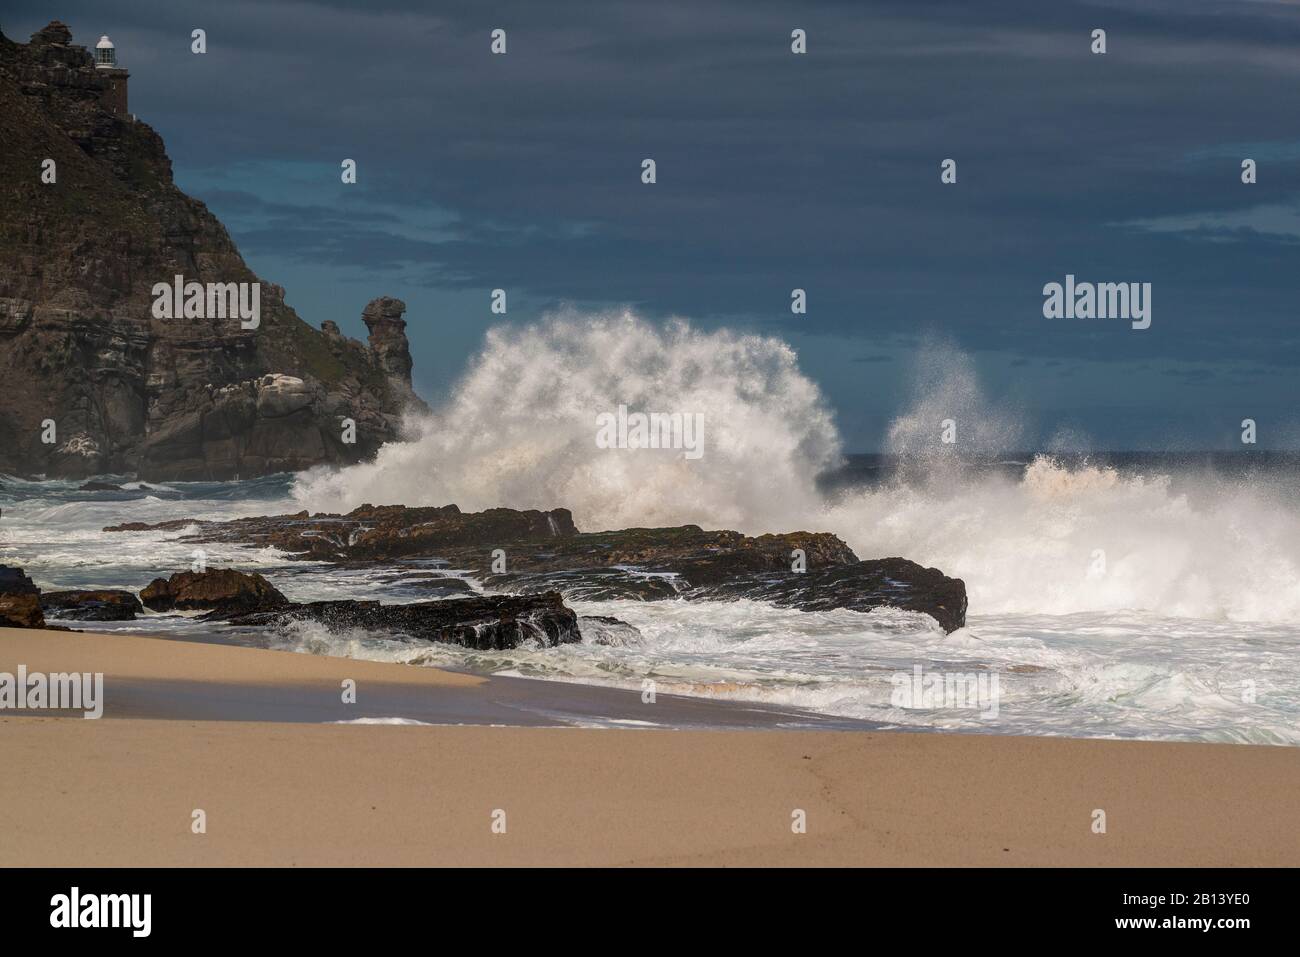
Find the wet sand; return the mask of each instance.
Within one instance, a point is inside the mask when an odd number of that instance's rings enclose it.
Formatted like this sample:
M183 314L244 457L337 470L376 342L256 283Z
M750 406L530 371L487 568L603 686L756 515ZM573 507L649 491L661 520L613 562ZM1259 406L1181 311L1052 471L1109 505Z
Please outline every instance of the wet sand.
M473 676L433 668L132 635L0 629L0 670L15 673L19 663L39 672L101 672L105 674L104 717L321 723L396 718L423 723L534 726L616 726L686 728L821 728L872 729L870 723L784 708L688 696L657 694L649 702L634 690L523 678ZM343 681L355 682L354 701L344 702Z

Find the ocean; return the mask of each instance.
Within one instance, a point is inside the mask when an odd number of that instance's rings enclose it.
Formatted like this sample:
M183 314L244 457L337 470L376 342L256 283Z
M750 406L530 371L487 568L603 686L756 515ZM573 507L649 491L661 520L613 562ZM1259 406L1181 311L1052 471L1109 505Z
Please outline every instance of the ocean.
M1016 453L1017 421L987 404L961 362L899 412L882 456L847 456L819 388L799 372L794 351L776 339L649 324L625 315L488 332L485 348L435 414L411 425L412 440L384 447L374 463L226 483L139 483L118 476L121 492L80 492L79 482L0 479L0 562L22 566L41 588L131 587L190 567L193 545L178 541L184 532L103 533L108 524L352 509L359 504L459 505L462 509L570 507L581 531L687 523L759 533L800 530L835 532L862 558L903 556L965 580L970 598L967 626L947 636L928 616L898 611L808 613L751 602L573 602L580 616L616 616L639 629L639 640L493 652L412 643L303 624L271 634L168 615L93 628L235 642L324 654L640 689L648 678L659 692L785 705L899 728L1300 745L1300 459L1284 453L1100 453L1059 442L1038 453ZM273 549L210 544L206 563L262 573L291 599L362 598L399 602L428 599L409 579L412 568L347 569L295 561ZM602 449L596 447L594 413L619 407L704 414L703 455L695 462L670 449ZM997 676L996 708L907 695L917 675ZM951 414L967 439L950 449L937 443L938 423Z

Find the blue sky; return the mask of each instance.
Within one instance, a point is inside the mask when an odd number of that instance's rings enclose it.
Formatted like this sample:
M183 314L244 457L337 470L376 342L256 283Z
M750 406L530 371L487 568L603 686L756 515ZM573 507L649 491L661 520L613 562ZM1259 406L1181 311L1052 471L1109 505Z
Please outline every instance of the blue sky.
M946 341L970 356L992 401L1016 407L1038 444L1065 430L1096 448L1233 447L1242 417L1258 419L1262 445L1300 448L1300 269L1300 5L1288 2L711 2L222 2L9 2L0 27L20 40L57 15L83 44L110 33L131 76L131 109L165 137L180 187L210 204L259 276L286 287L288 301L313 325L329 318L361 338L360 308L381 293L406 299L418 390L436 404L492 324L489 290L507 289L510 322L529 322L560 303L595 308L629 304L648 317L686 316L702 327L727 325L786 338L830 398L850 450L875 450L909 390L915 360L927 341ZM1043 319L1041 287L1070 273L1082 280L1153 283L1153 326L1139 333L1121 322ZM791 288L808 290L808 315L789 313ZM1258 160L1259 183L1241 184L1240 160ZM957 159L958 183L940 184L939 162ZM508 54L490 54L489 32L507 30ZM341 159L358 161L358 184L340 183ZM207 30L208 53L190 53L190 30ZM793 28L807 30L808 54L790 54ZM640 183L642 158L656 159L658 183ZM1107 54L1089 52L1094 28L1107 30Z

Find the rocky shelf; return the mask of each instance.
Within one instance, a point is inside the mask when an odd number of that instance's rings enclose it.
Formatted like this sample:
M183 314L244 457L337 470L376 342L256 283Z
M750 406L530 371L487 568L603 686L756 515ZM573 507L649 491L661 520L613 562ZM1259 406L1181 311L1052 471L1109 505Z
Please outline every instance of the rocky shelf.
M276 548L300 558L353 566L416 564L427 571L427 588L445 594L472 588L467 578L488 592L535 593L558 591L570 600L657 599L719 600L747 598L804 610L845 609L864 612L887 606L931 615L948 633L964 625L968 598L963 581L898 557L862 561L836 536L820 531L749 536L730 530L707 531L695 525L583 533L576 528L569 510L527 511L500 508L465 514L457 506L421 507L363 505L346 514L304 512L214 522L184 519L155 524L133 523L109 527L108 532L180 530L195 526L184 542L222 542ZM796 549L803 554L803 570L794 569Z

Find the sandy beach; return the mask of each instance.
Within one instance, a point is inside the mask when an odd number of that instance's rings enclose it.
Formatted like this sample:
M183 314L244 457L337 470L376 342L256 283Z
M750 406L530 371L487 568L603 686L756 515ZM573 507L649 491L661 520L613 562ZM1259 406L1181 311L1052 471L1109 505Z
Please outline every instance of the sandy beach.
M503 681L412 667L154 639L0 629L0 670L104 671L106 718L6 716L0 718L0 829L8 865L885 865L1009 865L1184 866L1295 865L1300 859L1294 808L1300 765L1292 748L851 730L789 730L749 709L714 701L699 704L735 714L732 730L574 727L540 709L520 708L520 721L429 726L337 725L305 720L301 695L333 696L344 678L357 680L359 704L369 692L387 703L478 694ZM232 719L230 709L256 689L286 689L290 721ZM114 716L114 687L172 689L149 699L154 715ZM185 718L185 700L224 711L223 721ZM603 690L547 683L560 697ZM195 809L206 813L206 834L190 830ZM1095 809L1106 811L1106 834L1092 832ZM802 810L807 833L791 827Z

